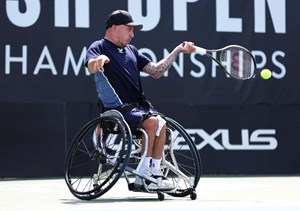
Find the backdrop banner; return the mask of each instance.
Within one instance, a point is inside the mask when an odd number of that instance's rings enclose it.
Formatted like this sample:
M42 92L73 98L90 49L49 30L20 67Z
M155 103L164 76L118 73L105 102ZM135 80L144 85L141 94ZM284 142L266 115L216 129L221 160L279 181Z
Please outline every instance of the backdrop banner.
M241 45L251 50L257 61L257 69L269 68L272 72L272 77L268 80L264 80L258 75L251 80L239 81L228 77L212 60L195 53L189 55L181 54L168 71L157 80L141 72L144 90L147 97L158 110L182 124L194 140L201 155L203 163L203 174L208 175L216 174L241 175L268 174L300 174L300 154L296 152L300 147L300 93L298 51L300 47L298 43L300 20L300 0L255 0L251 1L235 0L132 0L72 1L64 0L43 1L39 0L2 0L0 4L0 126L1 130L0 149L0 177L29 177L62 176L65 156L69 144L81 126L98 115L97 96L93 79L83 65L85 54L91 43L103 37L105 32L105 19L115 9L125 9L131 13L135 22L143 22L144 28L140 31L136 31L132 43L154 62L161 60L183 41L193 41L196 45L210 49L216 49L232 44Z

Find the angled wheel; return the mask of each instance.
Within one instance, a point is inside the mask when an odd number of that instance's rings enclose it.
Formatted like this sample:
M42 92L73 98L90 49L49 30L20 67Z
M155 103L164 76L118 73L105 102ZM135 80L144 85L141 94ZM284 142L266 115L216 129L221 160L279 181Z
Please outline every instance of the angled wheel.
M163 162L164 173L167 178L171 180L176 188L175 192L166 192L170 195L177 197L182 197L190 195L192 192L194 193L201 176L201 161L199 153L192 139L189 135L180 124L170 118L166 118L167 120L167 137L166 141L165 152Z
M126 123L118 117L106 116L101 116L87 123L78 133L71 144L66 158L65 169L65 180L72 194L79 199L88 200L97 198L106 193L118 180L122 174L127 164L131 151L131 146L132 140L131 133Z
M163 201L165 198L165 197L164 193L160 192L158 192L158 197L159 201Z

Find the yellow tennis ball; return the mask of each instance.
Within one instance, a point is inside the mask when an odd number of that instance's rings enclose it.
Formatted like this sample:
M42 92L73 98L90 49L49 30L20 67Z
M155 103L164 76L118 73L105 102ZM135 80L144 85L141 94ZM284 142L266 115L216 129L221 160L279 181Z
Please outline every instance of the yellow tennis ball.
M269 79L272 75L271 71L268 69L263 69L260 73L261 77L266 80Z

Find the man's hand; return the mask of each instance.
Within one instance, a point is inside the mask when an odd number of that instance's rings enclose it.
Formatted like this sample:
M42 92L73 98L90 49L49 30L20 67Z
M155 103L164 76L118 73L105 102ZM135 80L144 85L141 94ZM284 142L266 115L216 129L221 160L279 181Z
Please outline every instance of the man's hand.
M96 71L103 72L104 70L104 64L106 64L110 62L110 59L105 55L101 55L97 57L94 61L94 68L93 66L94 71Z
M196 49L193 42L184 41L183 43L178 46L180 52L189 54L194 52Z

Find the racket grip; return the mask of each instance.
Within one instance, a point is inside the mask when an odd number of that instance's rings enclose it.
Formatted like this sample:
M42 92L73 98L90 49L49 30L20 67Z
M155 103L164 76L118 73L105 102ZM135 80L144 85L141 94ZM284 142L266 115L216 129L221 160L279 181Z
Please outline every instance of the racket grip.
M200 54L202 56L206 54L207 52L207 50L203 48L196 46L194 47L196 47L196 51L195 52Z

